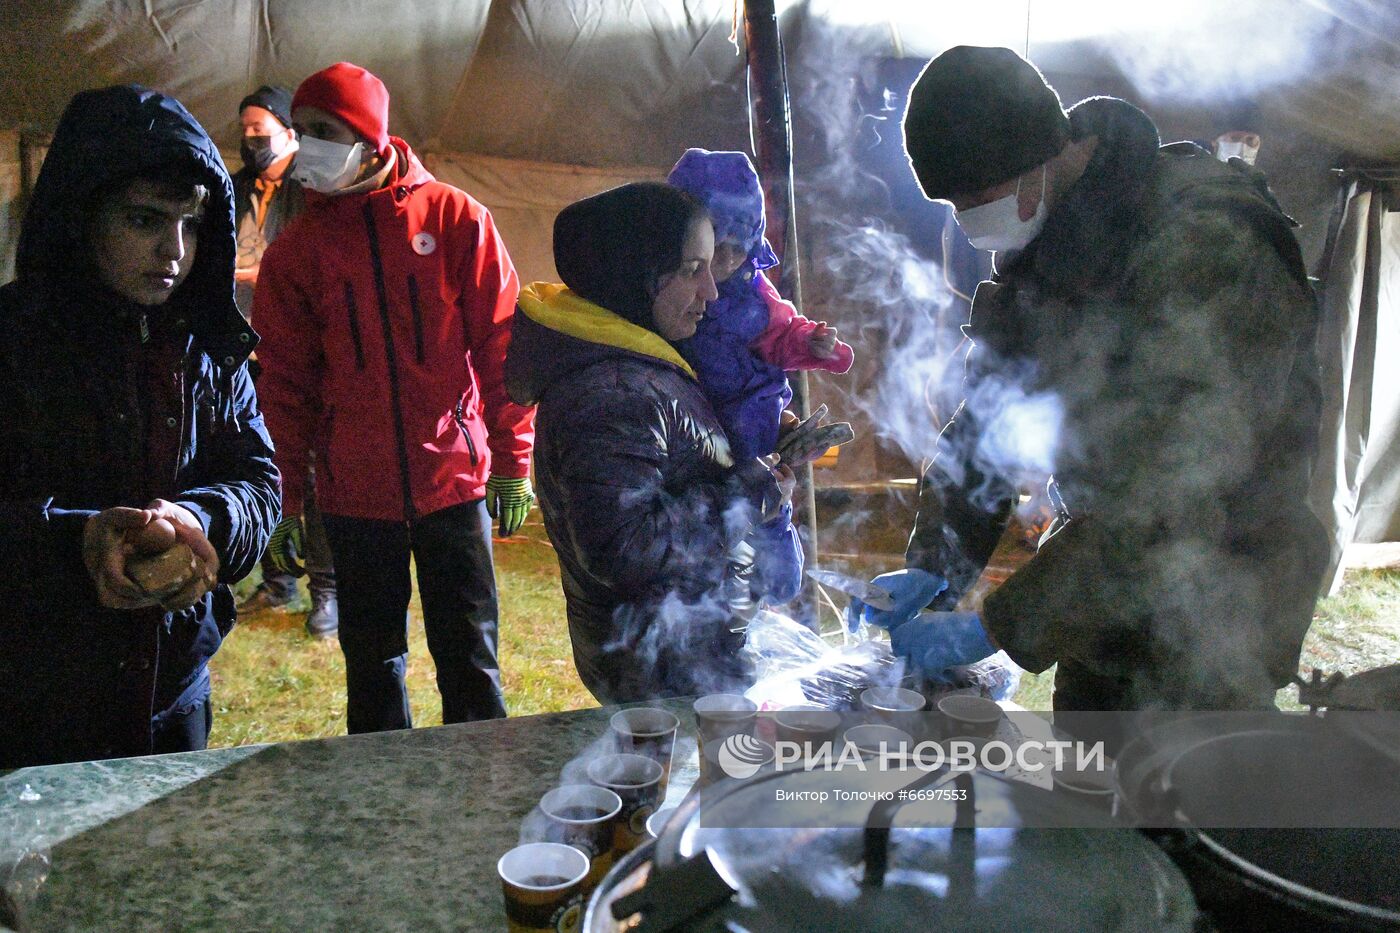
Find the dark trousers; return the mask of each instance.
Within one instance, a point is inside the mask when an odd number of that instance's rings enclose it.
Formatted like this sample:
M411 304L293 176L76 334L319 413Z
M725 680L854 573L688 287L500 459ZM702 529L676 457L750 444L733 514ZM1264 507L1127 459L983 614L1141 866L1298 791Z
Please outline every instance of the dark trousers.
M321 514L316 502L314 460L314 453L308 466L304 496L303 515L305 535L305 553L301 555L308 577L308 589L312 595L325 592L334 595L336 590L334 565ZM296 577L291 574L280 573L272 564L269 553L265 552L260 562L265 585L287 595L296 595Z
M339 610L339 641L346 659L349 733L360 733L413 727L404 677L407 658L406 612L411 594L410 553L414 560L429 650L436 668L445 724L506 716L497 659L498 611L489 517L482 499L421 516L412 523L323 515L323 519L336 569Z

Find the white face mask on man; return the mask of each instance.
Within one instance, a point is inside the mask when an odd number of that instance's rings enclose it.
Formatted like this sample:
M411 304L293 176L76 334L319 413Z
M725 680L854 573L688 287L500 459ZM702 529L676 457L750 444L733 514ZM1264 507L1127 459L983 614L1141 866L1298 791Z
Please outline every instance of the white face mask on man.
M1227 162L1232 158L1241 158L1247 165L1254 165L1260 149L1260 137L1256 134L1245 134L1237 132L1232 132L1218 137L1216 143L1216 156L1220 161Z
M352 183L358 174L365 148L363 143L357 142L352 145L342 144L304 135L300 140L300 145L291 168L291 177L305 187L323 194L332 194Z
M984 250L997 251L1024 249L1040 232L1046 220L1047 212L1045 201L1047 171L1042 166L1042 184L1039 201L1032 217L1024 222L1019 215L1019 203L1020 179L1015 193L982 205L955 212L956 220L973 247Z

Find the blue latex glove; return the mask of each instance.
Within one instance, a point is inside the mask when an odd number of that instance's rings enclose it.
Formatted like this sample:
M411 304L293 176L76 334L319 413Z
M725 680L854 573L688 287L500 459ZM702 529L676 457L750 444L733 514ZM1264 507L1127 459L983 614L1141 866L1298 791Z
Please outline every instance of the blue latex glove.
M949 585L944 578L917 568L909 568L876 576L870 583L889 592L894 601L894 608L887 611L877 610L857 598L852 598L846 613L847 626L852 632L857 629L861 621L889 629L893 629L908 621Z
M946 680L944 673L950 668L968 665L992 655L996 650L989 640L979 614L974 612L928 612L891 630L891 644L896 654L902 656L928 680Z

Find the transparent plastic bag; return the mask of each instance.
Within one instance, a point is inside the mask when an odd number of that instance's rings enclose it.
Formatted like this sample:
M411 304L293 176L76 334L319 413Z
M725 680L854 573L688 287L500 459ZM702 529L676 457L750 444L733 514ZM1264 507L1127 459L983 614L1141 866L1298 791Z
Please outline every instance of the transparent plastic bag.
M949 669L948 674L954 688L975 688L981 694L997 701L1010 700L1017 691L1023 670L1016 665L1003 650L973 664Z
M815 633L785 615L769 610L759 610L749 624L743 652L754 668L757 680L745 694L762 709L814 706L835 710L855 709L861 691L872 686L898 686L903 668L886 643L866 640L833 646Z

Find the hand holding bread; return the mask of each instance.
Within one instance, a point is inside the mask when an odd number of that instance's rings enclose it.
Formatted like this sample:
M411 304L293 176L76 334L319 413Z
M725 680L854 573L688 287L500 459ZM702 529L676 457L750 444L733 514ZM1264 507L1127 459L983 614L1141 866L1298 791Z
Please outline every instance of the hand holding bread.
M134 609L157 605L174 612L192 605L217 584L219 560L197 519L187 509L165 500L154 500L147 509L111 508L89 518L84 536L84 559L97 587L100 601L111 608Z
M821 405L806 419L796 424L784 419L777 447L777 452L782 462L790 466L795 467L817 459L830 447L847 443L855 437L849 422L820 423L828 412L827 406Z

